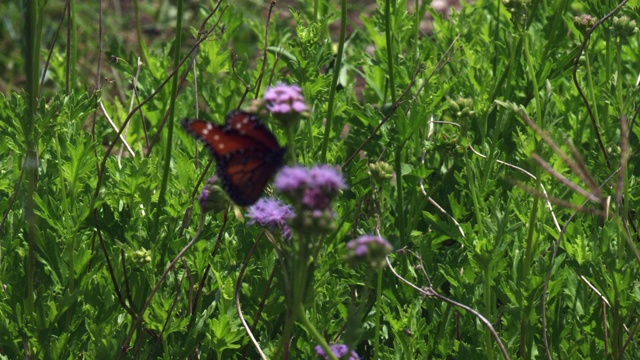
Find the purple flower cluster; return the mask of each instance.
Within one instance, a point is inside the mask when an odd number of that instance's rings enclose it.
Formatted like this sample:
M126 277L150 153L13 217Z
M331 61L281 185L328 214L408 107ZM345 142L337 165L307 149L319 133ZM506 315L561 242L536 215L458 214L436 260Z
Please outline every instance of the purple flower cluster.
M370 235L363 235L347 243L347 253L346 257L349 262L353 264L363 262L369 264L372 268L379 269L385 265L385 259L387 255L393 251L393 248L387 240L378 236Z
M344 181L337 168L326 165L319 165L312 168L297 166L283 168L278 174L274 182L274 189L292 201L297 213L291 224L293 228L305 233L315 232L320 233L331 232L334 228L334 214L332 210L332 202L342 189L346 188Z
M277 191L295 201L300 201L303 206L308 209L319 210L324 210L330 207L332 201L339 192L341 190L346 188L343 178L336 168L328 165L320 165L309 169L301 166L287 167L282 169L278 174L274 182L274 186Z
M265 93L263 100L266 104L266 108L275 115L280 114L301 113L307 109L304 99L302 95L302 91L300 87L296 85L287 85L279 82L275 87L268 88Z
M360 360L360 358L356 352L354 351L349 352L349 350L347 346L343 344L336 344L329 346L334 356L339 359L343 359L347 355L349 355L348 360ZM330 358L325 352L323 348L319 344L315 348L316 353L321 357L327 360Z
M284 238L291 238L291 232L287 222L295 216L293 209L288 205L274 199L267 199L263 198L249 208L247 215L250 219L249 224L255 223L268 228L278 227L282 233Z

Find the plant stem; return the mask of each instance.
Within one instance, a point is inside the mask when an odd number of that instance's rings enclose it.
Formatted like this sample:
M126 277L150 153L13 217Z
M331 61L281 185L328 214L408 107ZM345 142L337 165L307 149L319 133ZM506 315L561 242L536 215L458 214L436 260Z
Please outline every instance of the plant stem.
M136 30L138 45L139 56L146 62L146 58L145 53L142 46L143 40L141 25L140 21L139 8L139 0L133 0L134 14Z
M532 260L532 250L538 211L539 197L535 197L532 210L529 218L528 227L528 231L526 241L521 285L525 293L528 293L530 286L528 279L530 278L530 268ZM525 30L522 33L524 47L523 47L529 78L532 85L532 91L534 96L537 124L542 130L544 127L542 113L542 105L539 93L535 70L529 47L529 39ZM520 328L521 328L520 341L520 355L526 358L526 340L527 336L526 331L529 327L529 320L528 311L530 307L528 303L526 307L521 309L522 313ZM539 189L540 183L540 177L537 173L537 186ZM533 142L537 146L538 142L534 136Z
M374 353L373 360L378 359L380 354L380 340L379 342L380 334L381 301L382 285L382 271L378 270L376 294L376 303L375 307L376 307L374 319L375 332L374 339Z
M76 68L77 60L77 34L76 11L75 0L69 0L68 15L68 21L67 38L68 42L67 47L66 79L66 95L68 95L76 84L77 74Z
M329 347L329 346L324 338L317 330L314 325L310 322L306 315L303 304L299 303L296 308L297 317L300 319L302 323L312 336L323 349L328 357L333 360L338 360L333 353Z
M527 34L523 32L524 53L527 65L527 69L528 73L532 86L532 91L534 96L536 111L537 124L541 129L545 129L544 128L542 113L542 105L539 93L539 88L537 82L536 75L533 62L529 49L529 43Z
M486 262L490 265L483 271L483 299L485 307L485 316L489 319L493 319L493 309L494 307L492 299L491 282L492 275L491 262L490 260ZM492 332L488 329L485 329L485 350L487 354L487 359L494 359Z
M533 240L534 236L539 203L539 197L534 197L534 201L528 223L528 228L527 233L523 266L520 281L524 293L528 293L530 288L529 278L531 277L530 270L532 259ZM527 348L526 350L527 330L529 327L529 312L531 307L530 304L523 301L520 306L521 315L520 328L520 353L524 359L526 358ZM536 173L538 189L540 184L540 175Z
M618 102L619 110L619 117L623 120L624 108L622 88L622 84L623 72L621 55L622 53L622 43L620 38L617 38L616 45L617 49L616 54L616 68L617 72L616 81L616 97Z
M155 214L153 229L151 235L151 240L156 241L158 234L159 220L163 212L166 200L166 193L170 169L174 123L175 104L178 90L178 82L179 76L175 75L172 79L172 86L169 107L169 113L167 121L167 137L162 179L157 208ZM174 45L174 70L179 68L181 58L180 53L182 28L183 6L183 0L177 0L177 6L176 37ZM164 263L164 251L159 263Z
M341 62L343 54L346 30L347 16L347 0L341 0L341 23L340 34L337 53L333 68L333 77L330 85L328 105L325 129L321 150L321 156L320 160L323 164L327 162L327 156L326 156L333 119L333 114L335 97L341 66Z
M311 237L304 234L300 234L300 239L293 244L293 249L288 250L285 256L289 267L289 271L292 277L291 289L286 289L290 295L288 307L289 313L284 326L283 336L281 340L280 349L284 351L289 342L289 338L293 329L295 322L299 315L298 311L299 307L303 306L304 298L308 286L307 281L309 267L308 260L309 256L308 245L311 241Z
M35 297L34 283L35 279L35 257L36 243L39 233L36 221L34 197L37 189L38 163L36 133L35 135L36 122L39 118L38 111L39 65L42 28L42 10L38 5L38 1L26 1L24 25L25 45L24 49L26 84L26 91L28 98L26 113L22 125L26 146L26 151L24 163L26 168L27 192L25 207L25 215L28 226L27 236L28 240L28 256L26 294L26 307L27 317L32 319L36 316L34 307Z
M593 103L593 107L592 107L595 120L597 127L600 127L600 120L598 110L598 102L596 96L596 90L593 84L591 68L589 52L589 47L587 46L584 51L585 65L586 72L588 85L589 90L591 94ZM580 136L583 132L582 127L580 127ZM577 139L581 142L582 135Z
M470 193L473 205L473 210L477 225L478 237L484 237L482 218L483 219L481 208L481 201L477 192L477 183L474 168L471 159L467 158L465 162L467 168L465 172L467 176L467 179L469 186Z
M289 148L288 151L290 160L292 165L297 165L297 161L296 152L294 128L297 128L297 126L289 125L291 126L286 126L287 146Z
M391 103L394 104L396 103L395 86L395 81L393 67L393 47L391 29L391 0L385 0L385 37L386 41L387 63L387 67L389 79L389 90L391 97Z
M404 210L403 190L402 183L402 156L403 142L401 142L396 145L396 148L394 154L394 170L396 174L396 212L399 234L400 232L400 237L401 245L404 246L408 243L408 239L406 235L406 218L407 214Z
M66 76L66 95L68 96L73 90L77 83L77 21L75 0L69 0L68 6L67 53ZM75 289L75 278L74 274L75 264L74 262L75 256L76 241L71 233L70 226L67 226L68 233L67 234L68 237L67 241L69 248L67 249L69 258L68 269L69 273L68 292L70 295ZM61 187L63 195L63 208L67 209L66 214L66 224L70 224L72 213L66 205L66 192L62 175L61 177ZM65 316L65 328L68 329L71 324L72 314L70 311ZM69 114L72 114L73 101L68 101ZM60 142L57 145L58 156L60 156ZM71 195L74 189L69 186ZM75 119L69 118L70 123Z
M415 0L414 3L414 25L415 29L414 36L414 44L418 44L419 42L420 36L420 32L421 12L419 11L420 7L420 2L419 0ZM417 61L420 61L420 47L416 46L415 49L415 53Z

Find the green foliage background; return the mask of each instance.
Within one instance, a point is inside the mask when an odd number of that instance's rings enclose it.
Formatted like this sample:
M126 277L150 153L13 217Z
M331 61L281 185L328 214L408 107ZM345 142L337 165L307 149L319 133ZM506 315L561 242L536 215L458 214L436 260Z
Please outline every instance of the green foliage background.
M423 296L385 268L379 303L363 289L373 288L364 269L348 267L344 261L345 243L361 234L380 232L398 250L390 257L396 271L409 281L469 307L489 320L511 358L639 358L637 339L640 265L637 207L640 191L637 181L639 34L616 37L611 17L596 28L581 51L585 33L574 25L574 17L585 13L601 19L621 5L614 15L638 20L638 1L530 0L524 19L509 13L501 1L479 0L449 11L447 16L430 8L430 1L349 2L344 20L339 3L303 1L276 4L271 13L268 2L104 2L50 1L1 2L0 66L0 211L0 358L258 358L235 308L234 291L239 290L243 313L267 356L276 354L284 319L283 275L273 249L257 225L249 225L240 208L201 217L196 201L205 179L213 174L211 161L175 121L198 117L221 123L226 113L262 96L266 87L281 82L299 84L313 112L295 131L296 156L304 164L338 164L349 186L334 206L338 227L317 258L309 318L331 344L347 336L345 329L352 302L373 309L364 315L357 351L362 358L399 359L440 358L494 359L502 356L495 339L477 316L437 297ZM314 338L298 326L290 349L294 359L314 358ZM602 190L592 203L552 175L552 170L591 193L587 179ZM376 183L368 172L370 163L387 162L394 171L392 179ZM195 235L201 238L159 284L169 263ZM590 176L580 176L548 145L552 141ZM257 240L261 240L237 288L241 266ZM380 350L375 353L375 308L380 310ZM131 152L121 146L106 113L123 133ZM284 129L265 119L278 138L285 139ZM523 119L530 118L546 135L537 134ZM340 20L346 23L346 39L339 41ZM340 43L344 49L339 67L334 66ZM147 299L152 299L140 322L135 324ZM547 165L531 160L535 152ZM548 206L542 188L554 200Z

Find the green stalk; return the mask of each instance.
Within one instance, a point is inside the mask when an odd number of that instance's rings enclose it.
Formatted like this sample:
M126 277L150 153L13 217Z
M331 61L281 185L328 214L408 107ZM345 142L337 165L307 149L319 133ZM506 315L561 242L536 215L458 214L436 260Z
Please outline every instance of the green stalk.
M541 106L542 104L539 93L538 88L537 80L533 62L529 49L529 43L527 34L523 32L524 53L527 65L528 74L530 78L532 85L535 103L536 115L537 121L537 125L542 129L544 129Z
M612 79L611 55L612 49L611 51L612 43L611 32L612 31L608 30L604 32L604 37L605 59L604 64L605 72L604 79ZM609 106L603 106L603 112L602 119L609 119ZM609 19L605 24L611 25L611 20ZM610 2L608 6L611 6Z
M391 99L392 104L396 104L395 85L395 80L393 68L393 48L391 32L391 0L385 0L385 33L387 56L387 64L389 75L389 88Z
M295 140L294 128L293 124L285 127L286 129L287 143L288 151L288 155L292 165L297 165L296 148L294 138Z
M76 67L77 63L77 9L75 4L76 0L69 0L68 15L68 34L66 76L66 95L69 95L77 84L77 71ZM61 180L61 190L63 194L63 208L67 210L67 234L69 262L68 265L69 278L68 289L70 295L75 289L75 282L74 273L75 265L74 260L75 244L75 240L71 233L71 212L66 203L66 189L64 185L64 180ZM68 311L65 317L65 327L70 328L72 317L72 312ZM70 113L71 114L72 101L68 101ZM60 150L58 143L58 153Z
M596 90L593 84L592 74L590 64L589 47L587 46L584 50L585 63L585 67L587 75L587 80L589 91L591 94L593 105L592 107L595 120L597 126L600 127L600 123L599 119L600 119L598 111L598 101L596 97ZM579 131L582 136L582 126ZM581 140L581 136L577 139Z
M484 236L483 231L482 213L480 205L482 201L479 198L478 194L476 190L477 184L473 175L473 169L471 165L471 161L467 156L465 163L467 168L465 172L467 176L467 179L469 186L470 193L473 205L473 210L477 225L478 237L481 238Z
M27 185L27 193L25 207L25 214L28 227L27 237L28 241L27 277L26 292L26 307L27 317L32 318L36 316L34 307L35 297L34 283L35 275L35 242L38 237L38 229L36 221L34 196L37 188L38 162L37 151L37 140L35 134L35 124L38 118L38 99L41 37L42 31L42 11L37 1L25 1L25 13L24 25L25 45L24 49L27 102L26 114L23 118L22 124L26 147L25 161Z
M288 346L290 336L297 318L300 317L299 307L303 307L304 299L308 286L307 281L309 266L309 252L308 245L312 241L312 237L307 234L300 234L300 241L294 242L292 251L287 251L285 255L287 261L289 265L289 271L292 277L291 289L287 289L287 293L291 294L289 306L286 308L291 311L285 323L282 340L279 347L280 351L284 351L285 347Z
M507 70L496 84L491 96L492 102L497 98L502 82L505 86L503 93L505 98L509 99L513 93L512 89L513 79L515 71L515 67L518 62L515 55L520 53L521 42L521 38L515 39L514 37L509 53L509 61L507 65ZM490 146L491 146L485 166L480 184L480 188L485 188L488 181L488 178L491 173L491 168L494 167L496 154L495 147L504 127L504 118L499 120L494 129ZM486 116L481 132L482 138L484 139L488 131L489 118L490 112ZM497 4L500 6L501 2Z
M72 218L75 218L75 211L72 212L69 204L75 204L73 188L71 184L67 184L63 176L63 165L64 161L62 157L61 145L63 142L60 135L56 134L55 139L55 143L57 170L59 175L57 180L60 191L60 206L62 210L60 217L63 222L66 233L63 238L63 242L66 246L65 250L68 261L68 294L74 293L75 285L75 280L74 273L75 265L74 261L75 245L76 241L72 234ZM65 315L65 320L64 324L65 330L69 329L73 315L71 311L67 311ZM71 199L68 199L67 194L69 188ZM72 118L67 120L71 122Z
M569 0L562 0L555 2L559 5L555 9L553 18L551 22L550 30L548 32L547 41L551 44L556 43L559 37L563 36L563 32L565 28L564 25L563 15L564 15L569 4ZM553 46L544 46L543 53L541 59L547 59L549 56L549 52L557 48Z
M611 79L612 74L610 65L611 63L611 44L612 46L611 37L611 30L604 31L605 58L605 79ZM607 21L610 27L611 23L611 19L607 20Z
M333 69L333 78L330 87L326 122L321 151L321 162L326 164L327 160L326 155L329 141L329 137L332 126L335 97L339 76L344 47L347 18L347 4L346 0L341 0L341 24L339 41L337 54Z
M77 60L77 24L75 0L69 0L68 15L68 28L67 33L68 37L67 52L66 75L66 95L68 95L76 84L77 78L77 72L76 68Z
M482 217L484 204L476 189L479 188L476 179L475 172L470 159L465 154L466 174L473 206L473 210L477 225L477 234L478 238L484 238L484 233ZM485 311L485 315L488 319L492 319L493 309L491 286L491 261L486 259L486 255L482 254L483 263L486 260L486 267L483 272L482 282L483 290L483 300ZM484 337L485 347L487 354L487 359L494 359L493 349L492 336L490 330L485 330Z
M174 125L175 102L177 97L179 77L177 73L172 79L172 86L169 107L169 115L167 121L167 138L161 187L159 194L158 204L153 225L153 230L151 233L151 241L157 241L159 222L160 217L163 212L166 200L166 194L169 175L172 149L172 144ZM178 0L177 5L176 39L174 46L174 69L178 69L181 59L180 55L183 11L183 0ZM161 256L160 263L164 262L163 256Z
M492 26L492 35L494 39L500 39L500 13L501 1L497 2L496 11L493 15L493 19L495 19L495 26ZM493 74L498 74L498 63L499 57L494 55L493 60ZM491 41L491 50L493 54L499 53L496 50L498 41ZM484 125L484 130L481 135L482 135L482 141L484 144L486 133L486 121ZM493 102L494 98L492 95L491 102ZM500 83L499 79L496 84ZM494 89L494 94L496 92ZM513 51L510 52L513 53ZM511 66L508 67L511 68Z
M141 58L141 59L146 60L145 55L142 44L143 40L142 32L139 13L139 0L133 0L134 13L136 30L138 44L139 54Z
M421 18L419 8L420 10L420 2L419 0L415 0L414 7L415 11L414 12L414 25L415 29L414 34L414 43L416 54L416 60L420 62L420 53L418 43L419 45L420 33L420 23L422 19Z
M539 198L535 197L528 224L528 231L526 241L522 276L521 283L525 292L528 292L530 285L527 280L530 279L530 270L532 259L532 249L537 217ZM523 46L525 58L527 65L527 70L532 86L535 104L537 124L540 128L544 129L542 114L542 104L539 94L537 81L532 58L530 53L527 32L522 32L524 46ZM529 327L529 317L526 313L529 307L529 305L522 310L520 342L520 354L525 358L526 350L526 331ZM539 187L540 181L540 175L537 174L537 184ZM537 148L537 140L533 140Z
M521 281L522 287L527 293L530 288L529 280L530 278L530 271L532 260L532 248L539 203L539 198L537 195L534 199L532 210L529 218L523 265L523 268L520 281ZM520 353L523 358L526 358L526 353L527 329L529 328L528 313L531 307L528 303L526 306L521 306L522 315L520 323ZM540 175L536 173L538 188L540 183Z
M378 270L376 294L376 303L375 307L376 307L374 319L375 332L374 339L374 353L373 360L378 359L380 354L380 347L379 343L380 335L380 328L381 306L382 280L382 271Z
M329 346L322 335L318 332L314 325L310 322L306 315L303 304L299 303L294 311L297 313L297 317L301 320L302 323L312 336L323 349L328 357L332 360L338 360L330 349Z
M620 294L618 284L618 282L613 280L611 285L614 293L611 313L612 317L611 332L611 345L612 357L610 358L616 359L620 359L621 357L620 353L621 345L622 328L623 324L620 314L621 309L620 298ZM620 269L612 269L610 273L614 280L616 279L615 274Z
M394 154L394 170L396 174L396 189L397 193L396 200L396 213L398 224L398 228L400 235L400 241L402 246L406 246L408 242L408 238L406 236L406 214L404 210L403 192L402 181L402 151L404 142L403 142L396 145L396 148Z
M620 37L618 37L616 43L616 66L617 70L616 83L616 96L619 106L620 119L624 113L624 109L622 87L622 75L623 73L621 56L622 50L622 42Z
M492 299L491 282L491 266L488 266L483 272L483 299L485 307L485 316L489 319L493 319L493 310L494 308ZM488 329L484 331L485 335L485 347L487 354L487 359L494 359L493 338L491 333ZM492 262L488 261L489 265Z

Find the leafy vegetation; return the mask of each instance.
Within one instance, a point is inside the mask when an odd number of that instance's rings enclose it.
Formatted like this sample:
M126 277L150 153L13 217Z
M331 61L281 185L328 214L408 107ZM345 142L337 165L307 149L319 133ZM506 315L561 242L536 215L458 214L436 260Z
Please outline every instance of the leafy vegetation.
M640 294L640 236L636 209L640 200L637 172L640 42L636 24L640 8L637 0L479 0L442 13L431 8L432 1L325 2L302 0L295 3L146 1L84 2L40 1L0 2L3 30L0 34L0 204L0 358L317 358L315 347L345 343L363 359L494 358L631 359L640 357L637 335ZM333 201L333 224L323 233L295 230L291 242L315 240L318 253L289 252L279 231L254 225L245 210L230 203L222 211L202 212L197 200L215 162L179 125L180 119L201 118L221 124L229 111L249 108L278 82L299 85L309 110L297 126L288 129L267 115L263 120L300 165L332 164L340 168L347 187ZM379 234L395 247L383 269L346 262L347 243L365 234ZM267 194L285 199L268 187Z

